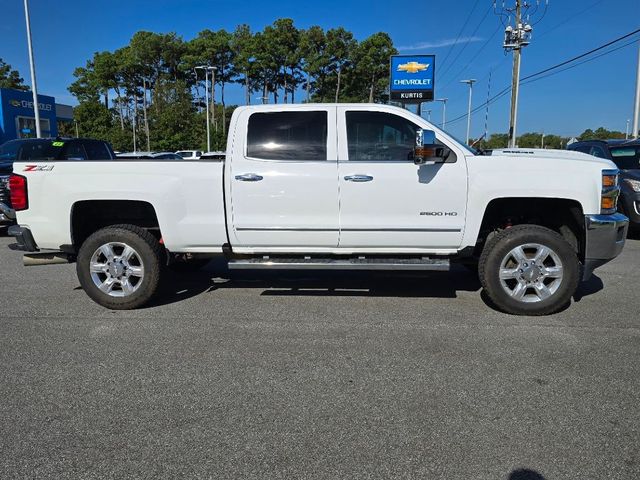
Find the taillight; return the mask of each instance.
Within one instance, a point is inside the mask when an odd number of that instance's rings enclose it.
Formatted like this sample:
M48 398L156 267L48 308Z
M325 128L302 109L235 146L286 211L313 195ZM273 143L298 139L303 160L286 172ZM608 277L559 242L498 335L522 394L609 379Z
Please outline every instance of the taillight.
M12 173L9 180L9 188L12 207L15 211L19 211L28 209L28 202L27 181L26 177Z

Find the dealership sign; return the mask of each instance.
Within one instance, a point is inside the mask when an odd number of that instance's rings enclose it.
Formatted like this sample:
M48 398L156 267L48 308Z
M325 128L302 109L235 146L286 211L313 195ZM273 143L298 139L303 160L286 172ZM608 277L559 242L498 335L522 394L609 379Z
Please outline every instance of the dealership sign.
M13 99L9 102L11 106L18 108L31 109L33 110L33 101ZM53 105L51 104L43 103L39 102L38 104L39 110L46 111L52 111Z
M390 74L390 99L404 103L417 103L434 99L435 61L435 55L399 55L391 57Z

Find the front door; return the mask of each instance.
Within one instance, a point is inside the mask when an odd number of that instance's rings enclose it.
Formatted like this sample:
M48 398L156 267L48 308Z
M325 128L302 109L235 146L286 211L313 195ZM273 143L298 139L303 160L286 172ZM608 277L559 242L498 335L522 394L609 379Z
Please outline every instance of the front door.
M264 111L247 110L239 120L227 172L231 207L232 227L230 233L234 247L252 248L258 251L319 251L337 247L339 230L336 131L336 108L307 105L279 111L274 108Z
M453 148L447 163L431 165L414 165L412 158L417 128L429 128L428 124L418 125L419 119L411 114L381 107L375 112L369 107L338 107L340 211L340 247L378 250L388 252L410 248L421 249L454 249L460 245L465 221L467 194L467 175L464 154L459 148L446 142L436 134L437 141Z

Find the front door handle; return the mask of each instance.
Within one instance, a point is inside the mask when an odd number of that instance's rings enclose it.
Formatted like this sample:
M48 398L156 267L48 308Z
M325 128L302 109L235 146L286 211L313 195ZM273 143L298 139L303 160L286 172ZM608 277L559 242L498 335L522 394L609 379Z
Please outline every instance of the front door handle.
M373 176L357 174L355 175L344 176L344 180L354 182L368 182L373 180Z
M236 180L243 181L254 182L263 180L263 176L257 174L251 173L245 173L247 174L236 175L235 178Z

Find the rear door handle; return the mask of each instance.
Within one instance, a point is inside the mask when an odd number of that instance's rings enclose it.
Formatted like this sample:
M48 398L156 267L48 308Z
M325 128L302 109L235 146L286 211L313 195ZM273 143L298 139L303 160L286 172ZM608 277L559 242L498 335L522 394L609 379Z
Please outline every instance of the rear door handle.
M368 182L373 180L373 176L357 174L355 175L344 176L344 180L354 182Z
M247 174L236 175L235 178L236 180L243 181L254 182L263 180L263 176L257 174L251 173L245 173Z

